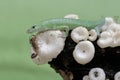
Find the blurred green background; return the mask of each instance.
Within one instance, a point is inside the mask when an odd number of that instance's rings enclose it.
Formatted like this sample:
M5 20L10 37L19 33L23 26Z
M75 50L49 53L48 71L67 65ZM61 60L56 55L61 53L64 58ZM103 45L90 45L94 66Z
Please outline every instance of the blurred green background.
M67 14L74 13L79 15L81 19L90 19L88 20L100 19L101 17L110 16L120 16L120 0L0 0L0 80L62 80L62 79L53 69L52 70L48 64L37 66L39 65L34 64L30 58L30 53L29 37L27 33L26 35L26 30L34 24L37 23L41 22L40 21L52 18L60 18Z

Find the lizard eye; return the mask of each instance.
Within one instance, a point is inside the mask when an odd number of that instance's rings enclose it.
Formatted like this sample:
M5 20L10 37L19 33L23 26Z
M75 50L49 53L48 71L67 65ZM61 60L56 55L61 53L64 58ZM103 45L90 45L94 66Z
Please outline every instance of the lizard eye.
M36 26L37 25L33 25L32 28L34 29Z

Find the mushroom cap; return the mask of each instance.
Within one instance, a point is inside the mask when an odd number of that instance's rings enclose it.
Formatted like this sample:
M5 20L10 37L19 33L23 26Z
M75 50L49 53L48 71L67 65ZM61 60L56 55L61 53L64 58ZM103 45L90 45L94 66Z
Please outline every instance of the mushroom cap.
M77 63L78 62L79 64L83 64L83 65L88 63L93 59L95 51L94 45L89 41L83 41L79 42L76 46L74 51L73 52L73 56Z
M90 80L105 80L106 78L106 76L104 70L100 68L94 68L90 70L89 75Z
M72 30L71 35L72 40L77 43L78 43L82 40L87 40L89 36L89 33L87 29L81 26L79 27L78 27Z
M91 41L95 41L97 38L97 33L95 29L91 29L89 32L89 37L87 38Z
M75 19L79 19L79 16L75 14L69 14L65 16L64 17L64 18L68 18Z
M120 80L120 71L116 73L114 77L114 80Z
M120 30L119 32L115 32L113 35L112 40L112 42L110 46L113 47L115 47L120 46Z
M48 63L46 62L53 60L51 59L46 59L39 56L39 54L38 54L34 51L32 47L31 48L31 58L34 63L38 65ZM35 55L35 56L34 57L34 55Z
M104 48L109 47L112 42L112 33L109 31L105 31L101 33L100 37L97 42L98 46L102 48Z
M87 75L83 76L83 79L81 80L90 80L89 76Z
M109 17L106 17L105 19L105 23L101 28L102 31L106 31L111 24L115 22L114 21L113 18Z
M47 63L47 62L53 60L51 59L55 58L60 54L64 47L65 43L65 38L66 40L65 34L66 33L59 30L50 30L52 31L47 31L40 33L37 34L35 38L34 42L37 47L36 50L33 45L32 46L31 52L33 57L32 59L34 63L38 64L42 64ZM34 48L35 50L33 50Z
M115 32L120 31L120 24L114 23L110 25L108 29L109 30Z
M105 24L109 24L114 23L114 19L111 17L106 17L105 20L106 21Z
M55 31L46 31L37 35L36 40L37 43L39 48L38 51L40 56L46 58L55 58L59 55L57 54L61 54L59 53L63 50L65 43L65 39L67 38L64 37L65 33L62 33L62 32L58 30L53 30Z

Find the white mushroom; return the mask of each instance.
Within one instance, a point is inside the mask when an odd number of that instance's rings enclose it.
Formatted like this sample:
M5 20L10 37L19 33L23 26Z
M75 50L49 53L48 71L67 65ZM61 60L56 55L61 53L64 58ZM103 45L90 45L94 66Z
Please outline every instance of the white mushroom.
M87 75L83 76L83 79L81 80L90 80L89 76Z
M51 59L46 58L46 59L41 57L38 55L34 58L32 58L33 62L38 65L44 64L47 63L47 62L53 60Z
M100 37L97 42L98 46L102 48L104 48L109 47L112 42L112 33L109 31L105 31L101 33Z
M74 14L69 14L65 16L64 17L64 18L68 18L75 19L79 19L78 15Z
M79 27L78 27L72 30L71 35L72 40L77 43L81 41L82 40L87 40L89 36L89 33L87 29L81 26Z
M114 77L114 80L120 80L120 71L116 73Z
M113 39L112 37L113 40L110 46L113 47L115 47L120 46L120 30L119 32L115 32L113 35Z
M38 65L41 64L43 64L48 63L46 62L53 60L51 59L44 59L46 58L42 59L39 55L39 54L36 53L33 49L32 47L31 49L31 58L34 63Z
M41 63L39 64L43 63L47 63L47 62L52 60L52 59L57 57L63 49L65 44L65 39L67 39L63 36L65 36L65 33L58 30L53 30L55 31L46 31L42 33L37 34L36 36L36 40L35 41L38 47L38 51L37 49L34 53L36 54L37 52L37 56L34 58L33 59L34 62L38 64Z
M115 22L114 21L113 18L109 17L106 17L105 19L105 23L101 28L102 31L106 31L111 24Z
M115 47L120 46L120 24L115 23L113 19L111 18L106 18L106 24L104 24L108 26L106 28L104 27L103 26L104 30L101 34L100 38L99 38L97 43L101 48L110 47Z
M89 32L89 38L87 38L91 41L95 41L97 38L97 33L95 29L91 29Z
M120 31L120 24L114 23L110 25L108 29L109 30L115 32Z
M76 46L74 51L73 52L73 56L77 63L78 62L79 64L83 64L83 65L88 63L93 59L95 51L94 45L89 41L83 41L79 42Z
M104 70L100 68L94 68L90 70L89 75L90 80L105 80L106 76Z
M35 64L39 64L40 60L39 62L39 58L37 54L33 49L31 46L31 53L30 51L31 55L31 58Z

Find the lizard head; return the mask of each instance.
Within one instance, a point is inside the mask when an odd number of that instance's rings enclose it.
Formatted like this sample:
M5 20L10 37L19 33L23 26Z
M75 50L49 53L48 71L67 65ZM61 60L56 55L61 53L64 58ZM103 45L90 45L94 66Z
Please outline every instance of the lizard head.
M36 25L33 25L32 27L27 30L28 35L29 34L37 32L40 27Z

